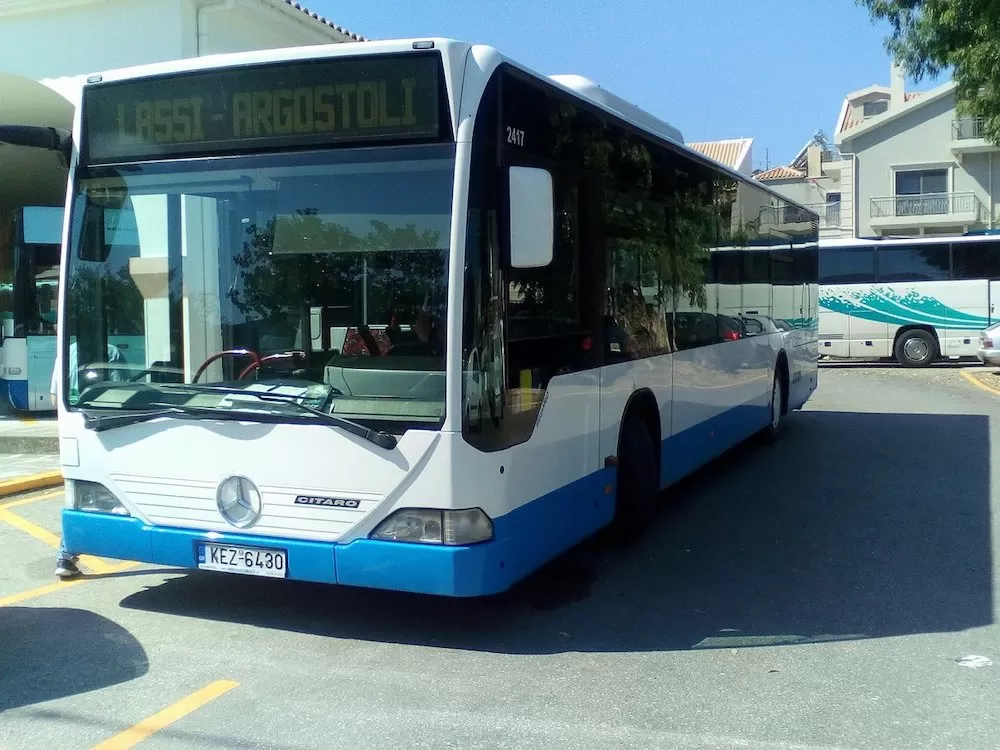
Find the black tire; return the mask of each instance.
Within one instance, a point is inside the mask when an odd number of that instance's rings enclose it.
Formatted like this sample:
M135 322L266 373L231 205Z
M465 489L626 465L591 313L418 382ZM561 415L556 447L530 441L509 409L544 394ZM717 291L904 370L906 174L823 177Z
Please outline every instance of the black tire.
M618 457L615 525L619 531L633 538L639 536L647 527L655 511L659 492L658 461L653 435L644 421L630 414L622 428Z
M773 380L769 420L768 424L760 434L765 443L770 444L776 443L783 431L783 405L787 400L785 380L780 369L776 369Z
M929 366L938 358L938 344L935 337L927 331L922 329L911 329L899 335L894 348L895 359L903 366L912 368Z

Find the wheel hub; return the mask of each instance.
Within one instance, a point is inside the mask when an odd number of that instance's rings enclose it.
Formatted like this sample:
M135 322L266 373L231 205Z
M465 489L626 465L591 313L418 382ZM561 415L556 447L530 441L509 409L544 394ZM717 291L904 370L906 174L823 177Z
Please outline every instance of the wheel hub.
M929 352L926 342L918 338L909 338L904 344L903 348L905 353L908 358L914 361L920 361L926 358Z

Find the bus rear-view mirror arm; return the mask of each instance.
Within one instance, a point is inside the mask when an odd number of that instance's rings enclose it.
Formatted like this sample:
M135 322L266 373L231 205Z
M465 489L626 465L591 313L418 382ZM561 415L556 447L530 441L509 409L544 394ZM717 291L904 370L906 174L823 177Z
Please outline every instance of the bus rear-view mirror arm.
M513 268L530 268L545 267L551 263L553 255L554 229L553 177L547 170L527 167L511 167L509 171L510 263Z
M36 148L58 152L62 156L64 167L69 165L72 149L72 137L69 131L57 128L36 126L12 125L0 125L0 144Z

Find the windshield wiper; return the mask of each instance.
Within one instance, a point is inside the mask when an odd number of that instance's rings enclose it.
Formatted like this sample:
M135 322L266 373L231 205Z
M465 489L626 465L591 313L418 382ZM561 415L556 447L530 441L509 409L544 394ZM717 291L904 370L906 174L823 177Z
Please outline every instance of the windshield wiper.
M299 402L299 396L269 392L252 391L230 387L189 384L158 384L158 387L191 390L198 392L211 392L229 395L243 395L250 396L264 402L274 402L292 405L302 411L317 417L326 423L340 428L377 446L387 450L393 450L399 442L395 436L386 432L372 429L351 420L324 412Z
M195 409L170 405L165 408L154 410L111 415L95 415L85 413L84 428L99 432L136 424L167 416L195 418L210 417L218 417L226 414L225 410L220 412L212 409ZM164 404L153 404L159 406Z

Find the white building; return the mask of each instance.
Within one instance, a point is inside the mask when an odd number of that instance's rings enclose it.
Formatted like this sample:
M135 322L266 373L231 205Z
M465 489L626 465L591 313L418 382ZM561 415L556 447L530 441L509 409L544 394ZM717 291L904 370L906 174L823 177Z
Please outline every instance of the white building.
M107 69L202 55L315 44L365 41L361 37L289 0L0 0L0 123L8 125L37 125L70 129L80 84L86 74ZM0 251L3 247L5 230L11 208L32 204L61 205L65 200L65 169L55 154L0 145Z
M794 164L756 175L758 179L792 198L812 205L821 215L821 234L830 237L953 234L996 228L997 206L996 194L1000 187L1000 148L982 138L981 122L957 116L953 81L921 93L905 93L902 72L893 65L890 86L876 85L846 95L835 125L834 147L809 144L805 160L800 157Z

